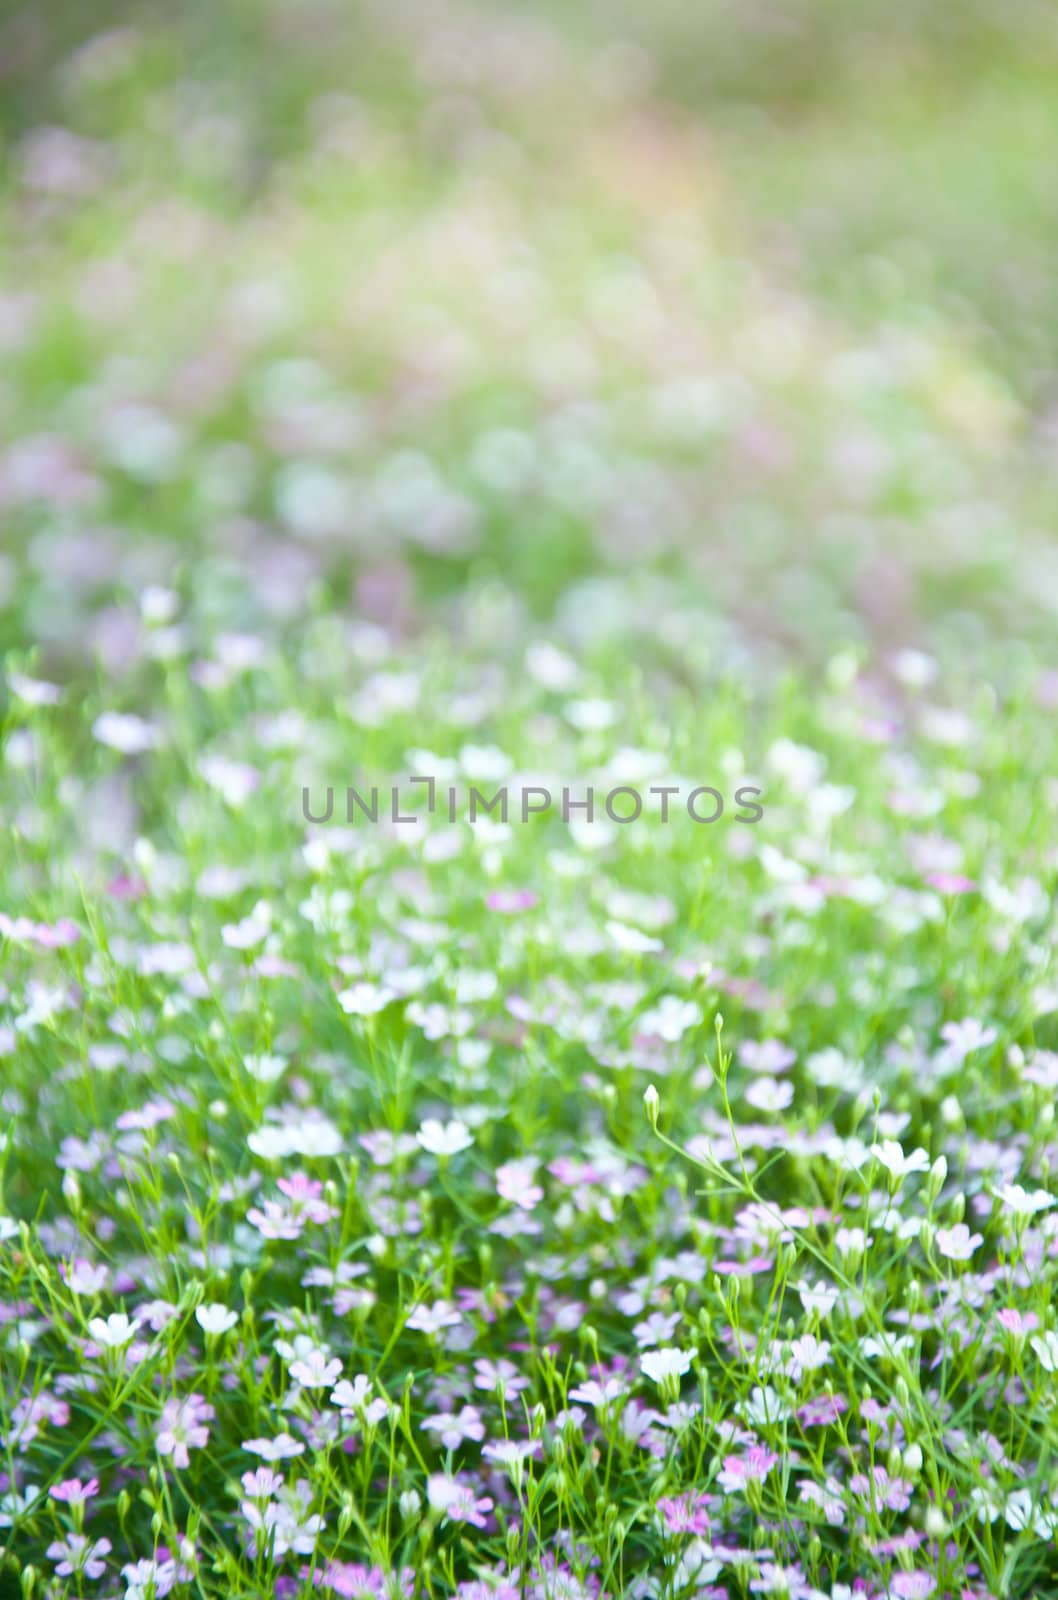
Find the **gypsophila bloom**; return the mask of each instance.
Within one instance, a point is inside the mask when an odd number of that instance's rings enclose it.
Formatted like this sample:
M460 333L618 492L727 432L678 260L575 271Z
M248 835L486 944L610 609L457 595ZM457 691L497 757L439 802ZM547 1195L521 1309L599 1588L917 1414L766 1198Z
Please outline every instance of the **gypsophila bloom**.
M1058 1204L1058 1200L1041 1188L1029 1193L1019 1184L1003 1184L995 1190L996 1198L1017 1217L1031 1217Z
M779 1460L777 1455L761 1446L754 1445L742 1456L732 1454L725 1457L716 1481L726 1494L743 1492L749 1484L762 1482Z
M52 1487L48 1492L51 1499L73 1506L81 1506L98 1493L99 1483L97 1478L93 1478L84 1483L78 1478L72 1478Z
M983 1241L981 1234L971 1234L966 1224L960 1223L949 1229L936 1230L935 1241L939 1252L947 1259L957 1261L965 1261L970 1259L976 1249Z
M886 1469L875 1465L868 1474L856 1473L849 1479L849 1487L852 1493L859 1496L868 1503L882 1505L892 1511L906 1511L911 1503L912 1484L897 1477L892 1479Z
M106 1569L106 1557L113 1548L108 1538L92 1540L85 1535L71 1532L64 1539L52 1542L47 1549L47 1556L56 1563L55 1570L57 1577L82 1576L94 1580L102 1576Z
M286 1433L280 1433L274 1439L256 1438L244 1441L242 1448L268 1462L273 1462L297 1457L304 1453L305 1445Z
M792 1085L787 1082L775 1082L765 1078L754 1081L746 1090L745 1097L748 1103L756 1109L771 1113L778 1113L789 1107L793 1103L794 1093Z
M496 1189L501 1198L529 1212L544 1198L544 1191L534 1180L538 1164L532 1160L507 1163L496 1170Z
M131 1319L123 1313L113 1313L104 1319L97 1317L90 1319L88 1323L88 1331L95 1341L107 1348L115 1350L123 1348L134 1339L141 1325L139 1319Z
M460 1481L442 1474L434 1474L429 1477L427 1485L428 1500L432 1509L443 1514L446 1520L465 1524L481 1529L487 1527L487 1514L492 1510L493 1500L486 1496L476 1496L473 1489Z
M1058 1373L1058 1333L1049 1329L1042 1334L1031 1337L1029 1341L1031 1349L1035 1352L1044 1370L1049 1373Z
M832 1526L843 1526L846 1519L846 1508L840 1483L834 1477L827 1477L823 1486L810 1481L799 1484L799 1497L801 1502L814 1505L822 1512L828 1524Z
M209 1430L206 1425L215 1415L214 1407L197 1394L192 1394L184 1398L171 1400L164 1405L155 1434L155 1444L160 1455L171 1457L173 1466L180 1469L189 1467L189 1450L203 1448L209 1440Z
M928 1170L930 1162L927 1152L921 1148L916 1148L906 1155L897 1141L886 1138L881 1144L872 1144L870 1154L883 1165L896 1183L902 1182L905 1177Z
M461 1313L448 1301L438 1300L431 1305L423 1304L417 1306L408 1319L406 1324L407 1328L432 1334L437 1333L447 1328L458 1326L463 1320Z
M813 1334L806 1334L791 1342L790 1354L785 1367L788 1375L796 1381L804 1375L816 1371L829 1363L831 1347L829 1341L817 1339Z
M685 1496L661 1499L656 1504L666 1532L672 1534L684 1534L707 1535L710 1529L707 1498L700 1494L689 1493Z
M994 1027L983 1025L979 1020L971 1018L960 1022L945 1023L941 1029L941 1036L945 1042L945 1047L941 1054L943 1063L947 1068L959 1065L973 1052L986 1048L997 1040L998 1034Z
M74 1294L93 1296L100 1294L106 1287L109 1277L108 1268L102 1264L94 1264L78 1258L68 1266L63 1265L60 1270L64 1280Z
M425 1418L422 1424L423 1428L437 1433L442 1444L446 1450L455 1450L466 1440L479 1442L485 1437L485 1429L479 1411L474 1406L464 1405L458 1413L445 1413Z
M427 1119L421 1126L417 1135L418 1141L424 1150L439 1157L450 1157L472 1147L473 1139L466 1125L459 1118L443 1123L435 1119Z
M148 722L133 714L108 711L101 714L93 725L93 734L98 741L124 754L139 754L155 748L159 741L159 731Z
M325 1351L318 1349L311 1349L302 1357L292 1362L289 1368L290 1376L304 1388L312 1389L329 1388L338 1381L342 1370L341 1361L335 1358L331 1359Z
M676 1348L664 1348L644 1353L640 1359L640 1367L643 1373L654 1382L660 1384L669 1379L682 1377L690 1370L692 1358L690 1353Z
M126 1584L124 1600L163 1600L182 1577L177 1562L170 1560L142 1559L134 1563L127 1564L122 1567L122 1574Z
M218 1337L235 1327L239 1319L236 1313L220 1303L213 1303L208 1305L201 1305L195 1309L195 1317L198 1324L207 1335Z
M805 1312L814 1312L824 1318L828 1316L838 1301L839 1293L837 1289L820 1281L810 1285L806 1280L802 1280L795 1286Z
M890 1586L889 1593L893 1600L928 1600L928 1597L935 1593L937 1587L936 1580L925 1571L895 1574Z
M307 1480L302 1479L292 1484L284 1484L276 1492L276 1498L263 1505L254 1499L247 1498L240 1503L240 1510L247 1526L246 1539L248 1549L257 1557L270 1550L276 1559L290 1553L310 1555L324 1526L322 1515L311 1512L311 1489Z
M227 8L46 4L0 27L9 112L0 183L0 913L0 1571L31 1600L746 1600L1058 1600L1058 769L1058 544L1047 527L1058 481L1053 272L1052 7L981 0L934 23L907 5L861 49L852 8L797 8L655 5L615 32L599 7L427 4ZM708 94L671 112L672 79L716 74L775 140L712 136ZM1018 192L991 209L964 201L1018 146ZM887 138L865 138L857 90L870 62ZM866 284L882 315L852 320L838 304L844 281ZM908 161L932 108L959 101L959 129L930 123L929 161ZM988 62L987 93L965 92L973 54Z

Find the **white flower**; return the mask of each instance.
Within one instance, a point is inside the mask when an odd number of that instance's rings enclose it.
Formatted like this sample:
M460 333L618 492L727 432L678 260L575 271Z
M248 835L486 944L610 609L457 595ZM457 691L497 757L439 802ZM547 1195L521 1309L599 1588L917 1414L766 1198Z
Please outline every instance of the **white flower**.
M929 1156L923 1148L917 1148L906 1156L897 1140L887 1139L880 1144L871 1145L871 1153L889 1172L893 1179L899 1182L908 1175L928 1170L930 1165Z
M154 726L137 715L108 711L101 714L93 725L93 734L98 741L125 754L138 754L154 748L159 743L159 734Z
M290 1154L292 1149L288 1132L284 1127L265 1126L248 1135L247 1144L253 1153L267 1160L278 1160Z
M982 1523L994 1523L1000 1515L1002 1508L994 1490L988 1487L976 1486L970 1490L970 1500L975 1509L977 1518Z
M819 1279L813 1286L802 1278L796 1286L804 1310L809 1313L816 1312L822 1317L828 1316L839 1298L839 1290Z
M786 1371L792 1377L798 1380L803 1373L813 1371L826 1365L829 1360L831 1345L827 1340L819 1341L814 1334L806 1334L791 1342L790 1355L786 1365Z
M980 1234L971 1235L966 1223L958 1223L953 1228L936 1230L935 1241L939 1252L948 1259L958 1261L965 1261L970 1259L976 1249L983 1241Z
M463 1322L462 1314L451 1302L442 1299L429 1304L421 1303L413 1310L406 1323L407 1328L433 1335L447 1328L458 1326Z
M417 1136L419 1145L429 1153L441 1157L452 1156L472 1146L473 1138L465 1123L458 1119L453 1119L445 1124L436 1119L427 1119L421 1126Z
M266 1053L259 1055L247 1055L243 1057L243 1063L249 1073L257 1082L266 1084L277 1081L287 1068L288 1062L286 1057L277 1054Z
M640 1361L641 1371L655 1383L661 1384L670 1379L678 1379L690 1370L692 1358L691 1353L672 1347L664 1347L643 1354Z
M751 1426L763 1427L783 1421L790 1417L791 1409L774 1388L769 1385L753 1387L749 1401L745 1402L742 1408L742 1415Z
M8 1216L0 1215L0 1243L5 1242L18 1236L19 1232L19 1226L16 1220Z
M745 1097L748 1103L758 1110L773 1113L778 1113L790 1106L794 1097L794 1090L790 1083L763 1078L753 1082L746 1091Z
M98 1343L112 1349L122 1348L133 1340L141 1325L138 1319L130 1319L125 1313L111 1313L105 1320L98 1317L89 1320L88 1329L94 1340Z
M263 942L271 930L271 909L267 902L261 900L249 915L237 923L223 925L221 932L223 943L229 948L245 950Z
M177 1578L177 1564L173 1561L159 1562L153 1559L143 1559L133 1564L127 1564L122 1567L122 1574L126 1583L125 1600L159 1600L170 1592Z
M290 1152L308 1158L338 1155L342 1148L342 1140L338 1129L325 1117L316 1112L296 1119L287 1125Z
M368 982L359 982L338 994L339 1003L346 1014L361 1016L373 1015L381 1011L397 997L394 990Z
M344 1410L364 1410L371 1399L373 1392L372 1381L364 1374L357 1374L351 1382L344 1379L335 1384L330 1395L330 1402Z
M1050 1330L1040 1335L1033 1335L1029 1342L1045 1371L1052 1373L1058 1372L1058 1333Z
M279 1160L293 1154L309 1157L335 1156L342 1150L341 1134L328 1119L317 1113L294 1116L281 1126L268 1124L248 1135L247 1144L253 1153L267 1160Z
M34 1484L26 1483L21 1492L12 1490L0 1497L0 1528L11 1527L14 1520L23 1518L28 1512L43 1491Z
M662 941L639 930L614 920L606 922L606 931L617 949L623 953L634 954L652 954L659 953L665 948Z
M1033 1518L1033 1504L1031 1491L1023 1488L1013 1491L1007 1498L1004 1508L1004 1515L1007 1525L1016 1531L1022 1531L1029 1526Z
M1017 1216L1025 1217L1030 1216L1058 1204L1058 1200L1042 1188L1029 1193L1019 1184L1004 1184L994 1191L995 1196Z
M207 1305L201 1305L196 1309L195 1318L199 1325L207 1335L216 1336L223 1335L237 1324L239 1315L221 1303L212 1303Z
M199 761L199 770L203 778L213 789L217 790L233 809L240 809L260 785L260 773L247 763L235 761L221 755L205 756Z
M945 1042L945 1047L940 1053L938 1064L944 1067L958 1066L972 1053L993 1044L998 1036L996 1028L984 1025L976 1019L972 1018L957 1022L948 1022L941 1027L941 1035Z
M17 697L27 704L35 706L55 705L62 699L62 690L57 686L47 681L32 678L10 670L6 678L10 688Z
M319 1349L311 1349L305 1357L292 1362L289 1368L290 1376L305 1389L331 1388L339 1379L342 1368L341 1362L338 1358L328 1359L326 1351Z
M305 1451L305 1445L286 1433L281 1433L273 1439L255 1438L243 1442L243 1449L270 1463L299 1456Z
M684 1001L673 995L665 995L656 1007L644 1013L639 1020L639 1027L644 1034L656 1036L669 1043L676 1043L687 1030L700 1025L702 1021L702 1014L699 1006L690 1001Z

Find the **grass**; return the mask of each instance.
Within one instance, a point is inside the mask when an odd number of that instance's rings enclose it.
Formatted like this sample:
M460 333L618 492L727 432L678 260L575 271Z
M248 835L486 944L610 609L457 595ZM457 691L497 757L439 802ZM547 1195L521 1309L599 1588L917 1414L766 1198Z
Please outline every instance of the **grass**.
M442 8L243 8L74 23L47 8L8 25L1 284L0 762L0 1582L31 1600L406 1595L421 1600L1058 1596L1056 1066L1053 463L1048 443L1049 306L1044 15L975 4L944 25L920 8L810 7L785 45L761 12ZM990 228L975 201L985 145L997 188ZM1041 290L1006 299L1010 263Z

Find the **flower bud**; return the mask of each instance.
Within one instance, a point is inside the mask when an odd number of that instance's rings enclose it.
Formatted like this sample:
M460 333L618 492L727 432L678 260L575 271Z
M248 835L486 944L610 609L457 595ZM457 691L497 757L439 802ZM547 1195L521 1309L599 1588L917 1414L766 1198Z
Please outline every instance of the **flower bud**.
M929 1172L926 1189L927 1203L932 1206L936 1201L943 1187L947 1177L948 1167L947 1161L942 1153L933 1163Z

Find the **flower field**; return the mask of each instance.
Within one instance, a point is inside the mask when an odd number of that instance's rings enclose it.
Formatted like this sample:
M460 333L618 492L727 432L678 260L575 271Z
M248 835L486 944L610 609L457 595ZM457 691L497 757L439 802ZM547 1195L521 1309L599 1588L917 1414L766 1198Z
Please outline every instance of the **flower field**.
M1 23L0 528L0 1600L366 1600L987 1600L1058 1597L1058 972L1055 968L1058 432L1053 180L1055 26L1048 10L975 1L945 24L911 0L886 13L813 1L795 24L763 7L594 7L233 2L213 12L17 10Z

